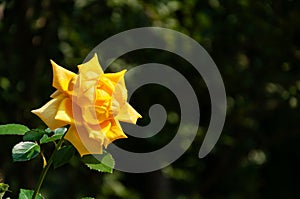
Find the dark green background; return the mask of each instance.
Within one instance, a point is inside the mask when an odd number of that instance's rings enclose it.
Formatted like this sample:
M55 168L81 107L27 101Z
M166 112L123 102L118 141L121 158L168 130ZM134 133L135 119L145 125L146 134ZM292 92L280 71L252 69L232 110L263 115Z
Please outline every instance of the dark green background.
M60 198L79 198L85 196L91 196L100 199L110 198L149 199L173 198L178 199L207 199L300 198L300 154L299 150L300 134L299 130L300 112L298 104L300 88L300 72L299 68L300 52L300 0L220 0L198 1L194 0L174 1L109 0L105 1L87 0L55 0L1 1L0 17L0 123L21 123L33 128L45 126L30 110L40 107L49 100L49 95L55 90L51 87L52 73L49 58L68 69L77 72L76 65L81 63L92 48L108 37L128 29L147 26L156 26L170 28L186 34L200 43L209 53L217 65L223 78L227 93L228 107L226 123L220 139L212 152L203 159L198 159L197 155L209 122L210 112L210 102L207 89L202 79L187 62L175 55L157 50L141 50L129 53L121 57L110 70L133 67L140 64L154 62L166 64L180 71L190 82L198 96L201 110L201 118L198 136L188 151L172 165L159 171L143 174L129 174L116 171L112 174L101 174L91 171L75 159L70 164L50 172L41 192L49 199ZM151 105L158 102L164 104L169 114L168 120L163 130L153 138L145 140L133 138L118 141L119 144L133 151L149 151L162 147L172 139L178 125L176 118L180 113L177 102L170 91L160 86L150 85L139 89L133 96L131 103L144 117L139 123L143 125L149 123L148 110ZM0 141L0 181L10 184L12 192L6 195L12 198L17 198L19 188L33 189L41 169L41 157L27 163L12 163L11 148L22 139L12 136L1 136Z

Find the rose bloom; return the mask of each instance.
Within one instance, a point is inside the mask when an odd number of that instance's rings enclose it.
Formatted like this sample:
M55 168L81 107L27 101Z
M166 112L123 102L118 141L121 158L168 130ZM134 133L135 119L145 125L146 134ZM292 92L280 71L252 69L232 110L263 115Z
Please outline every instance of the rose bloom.
M70 126L64 138L71 142L78 151L81 156L89 154L101 154L103 146L106 148L108 144L118 139L127 137L122 130L119 121L136 124L137 119L142 116L127 103L127 91L125 86L124 77L126 70L115 73L104 73L98 61L96 53L91 60L78 66L79 71L78 75L61 67L51 60L53 71L53 87L57 89L50 97L53 98L42 107L32 112L41 118L51 130L68 125Z

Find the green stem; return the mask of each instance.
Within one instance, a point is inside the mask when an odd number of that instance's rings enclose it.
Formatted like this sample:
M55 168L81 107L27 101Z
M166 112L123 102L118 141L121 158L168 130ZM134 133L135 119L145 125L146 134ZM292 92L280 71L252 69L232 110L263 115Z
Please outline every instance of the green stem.
M47 173L53 162L53 159L55 155L58 151L63 143L64 139L64 135L59 141L55 148L55 149L50 158L47 164L46 165L43 169L41 174L39 178L35 189L34 192L32 199L36 199L37 196L39 192L45 178Z

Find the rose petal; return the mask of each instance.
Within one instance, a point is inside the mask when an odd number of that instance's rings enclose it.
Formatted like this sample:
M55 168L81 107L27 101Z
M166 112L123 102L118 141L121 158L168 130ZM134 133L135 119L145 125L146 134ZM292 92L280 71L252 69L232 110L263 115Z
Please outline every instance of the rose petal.
M99 63L98 60L97 54L95 53L93 57L87 62L80 65L78 65L80 75L86 79L98 79L99 77L99 76L103 75L103 71L102 68Z
M57 120L55 118L56 115L60 105L63 99L65 99L65 96L62 94L51 100L42 107L38 109L30 111L35 114L42 119L51 130L67 125L68 123L63 121Z
M116 85L118 85L122 87L122 88L126 90L124 78L125 74L127 70L122 70L122 71L114 73L107 73L102 76L100 82L107 85L110 85L108 84L113 85L113 86L114 87L110 86L112 91L116 90L114 89ZM107 83L109 82L109 84Z
M120 110L118 114L115 118L120 121L130 123L136 124L136 122L138 118L142 118L142 116L128 103L126 103Z
M125 72L126 74L127 70L122 70L122 71L114 73L105 73L103 76L109 79L115 83L124 83L125 86L124 80Z
M71 125L68 131L65 136L65 140L66 139L72 143L72 144L78 151L81 156L89 154L102 154L102 144L100 141L93 139L89 138L89 136L87 130L82 126L77 125L76 127L73 125ZM79 135L78 133L80 133L80 137Z
M58 108L56 115L55 114L55 119L61 121L68 123L72 123L73 121L72 106L72 102L70 98L64 98L61 102ZM75 104L74 105L75 107Z
M112 100L112 109L114 116L117 116L119 114L120 110L123 106L125 106L127 99L127 91L125 87L123 87L119 84L117 84L113 93Z
M104 102L110 100L112 98L106 91L99 89L97 89L96 94L96 105L100 105Z
M54 88L58 89L61 92L70 94L69 93L69 84L76 75L76 74L72 72L67 70L60 66L55 63L54 61L50 60L52 65L53 71L53 84L52 84Z
M52 99L60 95L61 94L63 94L58 90L55 91L55 92L50 95L50 96Z
M80 108L82 109L82 116L84 120L84 122L90 124L94 125L99 124L99 120L98 122L96 111L94 106L88 106Z
M95 86L97 83L97 81L85 81L80 78L78 78L79 82L78 87L77 84L73 91L74 96L73 97L73 101L74 101L80 106L89 106L93 105L96 99L96 91Z
M78 65L79 71L79 73L77 81L75 85L74 90L76 97L76 102L81 106L83 106L87 104L90 105L94 104L96 97L96 88L101 75L103 75L103 71L98 61L97 55L95 54L93 58L84 64Z
M99 89L104 91L108 93L111 96L115 88L115 86L114 81L113 83L110 79L106 78L103 74L103 77L102 75L98 83L97 90L99 90Z
M105 136L107 140L104 143L104 147L106 148L108 144L112 142L117 139L127 138L127 137L124 133L121 127L119 122L116 120L111 120L111 126L109 131L107 132Z
M105 134L111 129L111 121L108 120L108 121L103 122L99 125L85 125L88 132L90 138L96 139L100 141L101 142L103 142L105 138Z

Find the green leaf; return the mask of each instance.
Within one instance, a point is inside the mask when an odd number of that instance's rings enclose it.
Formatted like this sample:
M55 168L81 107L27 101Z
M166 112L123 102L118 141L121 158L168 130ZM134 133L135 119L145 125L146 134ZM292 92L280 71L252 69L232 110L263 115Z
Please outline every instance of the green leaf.
M48 135L44 134L42 138L40 140L40 144L43 144L48 143L54 141L56 141L50 138L49 137Z
M40 152L40 146L37 144L33 142L29 142L27 141L25 142L21 142L17 144L13 147L12 152L13 161L26 161L35 158Z
M69 162L69 161L73 156L75 154L75 150L74 150L73 146L69 145L65 146L64 146L54 155L53 160L53 164L55 169Z
M53 131L55 135L63 135L67 130L67 128L65 127L60 127L62 128L58 128L54 130Z
M0 125L0 135L24 135L26 132L30 130L29 128L23 125L19 124L6 124L4 125Z
M0 183L0 199L2 199L3 195L4 197L5 192L7 192L9 187L9 185L2 183Z
M32 199L32 197L34 193L34 192L33 190L21 189L20 188L19 199ZM44 199L44 197L40 194L38 194L36 198L37 199Z
M4 192L8 191L9 185L4 183L0 183L0 193L4 193Z
M23 135L23 140L26 141L37 141L41 139L46 132L47 131L45 131L41 129L33 129L31 130L26 132L24 136Z
M96 198L88 197L84 197L84 198L81 199L94 199Z
M89 155L83 156L81 160L87 165L90 169L95 170L102 172L105 172L112 173L115 163L114 159L113 159L112 155L105 151L100 155Z
M42 138L40 139L40 143L43 144L51 142L58 140L59 140L63 137L64 133L68 130L67 129L66 127L61 127L63 128L58 128L52 131L53 133L53 135L49 137L48 135L44 134ZM49 132L50 131L51 133L50 129L46 129L46 132Z

